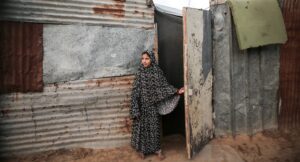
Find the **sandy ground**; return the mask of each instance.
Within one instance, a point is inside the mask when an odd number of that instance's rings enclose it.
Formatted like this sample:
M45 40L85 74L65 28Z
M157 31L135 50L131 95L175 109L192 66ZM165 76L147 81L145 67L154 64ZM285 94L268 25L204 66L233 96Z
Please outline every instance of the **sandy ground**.
M184 136L176 135L165 137L162 144L162 147L167 158L162 161L167 162L189 162L187 161L196 162L300 162L300 131L289 132L269 131L267 132L259 133L251 137L245 135L241 135L234 137L228 137L216 138L204 147L200 153L195 156L192 160L188 160L186 156L185 143ZM144 160L140 159L132 148L128 147L122 147L120 148L99 150L101 149L85 149L81 148L75 149L64 149L53 151L48 151L42 153L4 159L0 159L3 162L141 162L155 162L160 160L154 155L147 156Z
M222 145L228 145L235 149L243 160L249 162L300 162L300 131L289 132L288 131L284 132L274 131L266 131L255 135L251 137L243 135L237 136L235 139L231 138L225 138L213 140L212 143L216 143Z

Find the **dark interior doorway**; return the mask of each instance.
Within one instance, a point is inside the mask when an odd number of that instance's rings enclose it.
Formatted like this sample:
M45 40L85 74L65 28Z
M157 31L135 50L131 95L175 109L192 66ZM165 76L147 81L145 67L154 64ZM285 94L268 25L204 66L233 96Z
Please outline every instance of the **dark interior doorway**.
M158 45L159 65L164 72L168 82L177 88L183 87L184 83L183 78L183 32L182 17L180 17L157 11L155 11L155 22L157 23L158 39ZM175 134L180 134L185 136L184 98L183 96L182 96L176 109L171 113L162 117L163 136Z

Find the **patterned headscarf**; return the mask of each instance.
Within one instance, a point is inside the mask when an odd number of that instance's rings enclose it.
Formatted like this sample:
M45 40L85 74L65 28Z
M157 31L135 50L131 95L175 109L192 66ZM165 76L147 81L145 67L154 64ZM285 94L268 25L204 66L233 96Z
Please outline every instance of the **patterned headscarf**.
M151 66L153 66L158 67L159 68L157 63L154 52L149 50L142 52L142 56L144 54L148 54L149 58L150 56ZM145 67L143 65L143 64L140 64L140 69Z
M154 54L152 51L145 51L147 52L149 56L151 61L151 65L149 67L145 67L141 64L139 69L135 76L136 76L133 86L133 89L131 99L131 109L130 113L132 118L138 117L140 112L140 109L156 104L173 95L176 93L177 89L168 83L162 71L157 64L156 61ZM144 51L142 54L145 53Z
M143 53L148 53L149 57L150 57L151 63L157 65L157 63L154 52L149 50L148 50L145 52Z

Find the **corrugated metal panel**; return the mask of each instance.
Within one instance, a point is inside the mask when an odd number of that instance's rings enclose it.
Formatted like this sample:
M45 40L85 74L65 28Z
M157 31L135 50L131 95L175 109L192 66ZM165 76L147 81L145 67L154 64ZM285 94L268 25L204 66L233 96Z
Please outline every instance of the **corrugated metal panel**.
M38 91L42 91L43 85L42 71L43 65L43 40L42 42L43 25L41 24L26 23L6 22L1 22L0 27L0 75L0 93L9 92L19 92Z
M299 53L300 49L300 0L285 0L283 3L283 14L288 36L288 42L281 47L281 56L280 61L281 65L280 70L280 86L281 106L279 118L279 123L281 128L289 128L291 129L296 128L300 128L300 66L299 61L300 63L300 57Z
M131 126L129 118L129 111L131 88L134 77L132 76L119 77L82 81L78 81L46 85L43 93L19 93L1 96L0 101L1 112L0 121L1 136L0 137L0 156L6 156L13 154L21 154L62 148L81 147L98 148L111 147L129 144L131 132Z
M6 0L0 3L0 19L18 21L23 21L45 23L72 24L76 23L97 25L118 26L129 26L136 27L153 28L154 18L154 12L153 8L149 8L146 4L146 0L84 0L60 1L62 0Z
M263 130L268 129L277 128L278 93L279 87L279 68L280 64L279 59L279 45L270 45L257 48L253 48L246 50L239 50L237 39L234 27L232 25L230 11L227 5L223 4L212 7L214 17L213 20L213 41L214 68L213 103L216 116L215 120L216 130L216 135L226 135L231 134L233 135L246 133L250 135Z

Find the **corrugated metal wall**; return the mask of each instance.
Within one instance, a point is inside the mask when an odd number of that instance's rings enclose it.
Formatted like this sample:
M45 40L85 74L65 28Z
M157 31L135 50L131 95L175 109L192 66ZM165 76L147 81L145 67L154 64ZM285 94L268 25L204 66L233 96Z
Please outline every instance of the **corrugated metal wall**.
M283 14L288 36L288 42L281 47L280 68L280 89L281 105L279 119L279 123L280 127L285 129L287 128L291 129L296 128L300 128L300 57L299 53L300 49L300 0L284 0L283 3Z
M75 147L104 148L129 144L131 124L129 118L129 111L131 88L133 80L133 76L125 76L123 77L118 77L93 80L68 82L64 83L46 85L43 93L21 93L9 94L0 96L0 105L1 109L0 124L0 156L7 156L17 154L29 153L54 149Z
M15 92L23 92L42 91L43 85L43 63L42 65L43 57L43 40L42 36L43 32L43 25L41 24L26 23L14 22L1 22L0 27L0 93Z
M226 4L222 4L212 7L213 17L213 41L214 69L213 102L215 114L216 135L233 135L245 133L250 135L265 129L276 128L277 124L278 92L279 86L279 45L270 45L257 48L253 48L246 50L239 50L236 35L229 8Z
M29 93L8 93L0 95L0 156L8 156L16 154L22 154L64 148L82 147L95 148L105 148L125 145L129 145L131 135L130 131L131 125L129 118L129 114L131 87L134 77L131 75L133 71L127 73L121 72L119 77L114 76L106 78L100 78L98 74L100 70L106 70L101 68L90 73L88 78L77 77L70 79L44 83L44 87L39 87L43 92ZM81 34L78 40L74 39L75 44L66 45L62 43L64 39L52 39L47 42L48 47L56 48L58 46L50 46L58 42L60 46L64 47L57 56L69 55L76 59L63 59L61 70L67 78L74 73L63 65L68 65L77 59L78 66L71 66L71 68L84 68L81 66L87 64L93 67L102 62L104 68L107 63L115 70L119 68L125 71L139 63L140 52L153 46L154 24L154 14L153 7L148 7L145 0L90 0L86 1L80 0L65 1L53 0L5 0L0 3L0 17L2 27L5 21L31 22L38 23L41 29L32 24L36 28L28 28L23 26L18 29L3 27L8 30L0 30L5 37L11 36L10 42L2 42L1 47L10 47L19 54L13 58L13 63L20 61L22 50L31 54L31 50L45 52L45 35L39 41L31 40L31 36L37 37L35 32L42 36L44 27L70 28L71 35ZM39 57L30 58L26 57L24 68L31 66L35 68L44 66L56 61L50 59L43 63L43 59ZM75 47L84 47L90 50L89 46L98 47L86 52L90 53L79 57ZM118 63L128 57L121 52L128 52L134 59L123 66ZM121 40L117 39L129 33L117 34L127 31L140 34L142 39L137 39L137 35L133 34ZM104 55L100 52L104 50L112 51L109 47L116 48L120 53L113 52L109 55ZM102 32L96 33L98 39L90 39L86 42L87 38L92 38L94 30ZM36 74L42 74L45 78L45 66ZM105 45L101 39L107 39L111 46ZM105 32L105 30L114 34L106 33L105 37L98 33ZM42 79L34 75L32 79L36 79L42 83ZM132 48L131 52L118 49ZM82 31L76 31L76 25L81 27ZM13 78L8 78L5 83L13 80ZM22 81L22 86L30 81ZM2 67L9 68L6 63ZM48 53L52 49L47 47ZM39 84L33 82L34 87ZM18 46L23 42L22 48ZM44 52L40 55L45 57ZM53 74L59 72L54 70ZM20 63L13 66L20 66ZM20 32L25 32L23 36ZM127 41L125 46L123 41Z
M149 28L153 28L153 24L154 14L153 8L148 8L146 4L146 0L76 0L69 1L53 0L5 0L0 3L0 19L4 20L21 21L44 23L67 24L88 24L95 25L118 26L125 26Z

